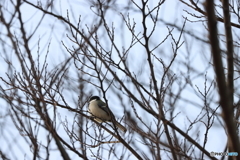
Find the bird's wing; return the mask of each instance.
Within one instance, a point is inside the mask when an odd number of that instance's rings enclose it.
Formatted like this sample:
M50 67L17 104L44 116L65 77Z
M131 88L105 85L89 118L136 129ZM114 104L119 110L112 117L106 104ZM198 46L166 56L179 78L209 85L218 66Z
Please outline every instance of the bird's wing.
M107 108L105 103L101 101L98 103L99 108L100 108L105 111L109 116L110 114L109 109Z

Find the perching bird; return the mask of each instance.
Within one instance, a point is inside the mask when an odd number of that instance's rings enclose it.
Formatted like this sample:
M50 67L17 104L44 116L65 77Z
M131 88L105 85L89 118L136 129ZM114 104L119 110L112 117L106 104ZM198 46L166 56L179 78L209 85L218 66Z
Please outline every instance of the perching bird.
M92 96L89 101L89 107L88 109L91 114L95 117L95 120L101 123L102 122L109 121L113 122L116 126L118 128L124 132L124 134L127 130L126 128L115 120L111 120L112 117L114 117L113 113L111 111L106 105L103 101L102 102L98 96Z

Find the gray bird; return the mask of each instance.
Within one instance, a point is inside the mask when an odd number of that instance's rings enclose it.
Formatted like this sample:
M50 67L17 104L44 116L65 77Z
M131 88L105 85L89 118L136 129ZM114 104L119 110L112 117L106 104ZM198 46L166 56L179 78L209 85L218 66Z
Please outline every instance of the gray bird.
M112 122L111 117L113 116L114 117L113 113L111 111L106 105L107 104L102 101L101 100L98 96L92 96L89 101L89 107L88 109L91 114L95 117L95 120L101 123L107 121L109 121L114 123L116 127L123 131L124 133L128 130L125 127L116 121L114 120Z

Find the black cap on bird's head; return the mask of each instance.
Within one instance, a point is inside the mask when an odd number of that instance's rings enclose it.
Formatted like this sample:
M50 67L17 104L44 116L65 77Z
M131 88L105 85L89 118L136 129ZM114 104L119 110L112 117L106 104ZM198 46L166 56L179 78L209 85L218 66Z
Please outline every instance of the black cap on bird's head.
M99 100L101 99L97 96L92 96L89 100L89 102L93 100Z

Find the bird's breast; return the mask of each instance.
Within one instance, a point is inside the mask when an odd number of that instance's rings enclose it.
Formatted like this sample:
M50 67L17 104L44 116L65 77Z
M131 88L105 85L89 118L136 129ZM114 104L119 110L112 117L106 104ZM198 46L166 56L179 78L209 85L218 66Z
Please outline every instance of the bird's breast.
M90 102L89 106L89 110L93 116L97 117L104 121L109 121L111 118L104 110L99 107L96 101L92 101L94 102Z

